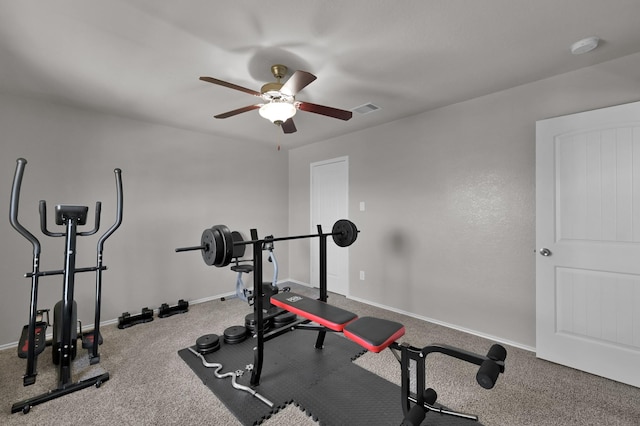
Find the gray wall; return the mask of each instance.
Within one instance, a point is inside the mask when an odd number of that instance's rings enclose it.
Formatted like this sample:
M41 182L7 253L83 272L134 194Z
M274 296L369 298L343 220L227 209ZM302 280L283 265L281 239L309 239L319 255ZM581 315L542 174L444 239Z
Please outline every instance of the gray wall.
M249 227L257 227L258 231L285 234L287 230L287 154L273 148L220 139L207 135L0 94L1 161L0 210L5 213L0 223L0 346L16 342L22 328L28 321L30 279L23 278L24 273L31 271L31 245L11 228L8 220L10 192L17 157L28 159L22 189L19 220L43 242L41 270L62 269L64 257L64 239L44 237L39 231L38 200L47 200L49 215L49 228L54 227L52 215L55 204L66 203L88 205L92 224L95 201L102 201L102 234L115 220L115 182L113 168L123 169L124 195L124 218L122 226L105 244L104 261L109 269L104 273L103 320L115 319L125 311L138 314L142 307L156 308L162 303L175 304L181 298L191 301L228 293L234 290L235 276L229 269L206 266L198 252L174 253L175 247L199 244L203 229L222 223L248 234ZM93 324L93 296L95 273L83 273L76 276L76 297L79 307L79 317L85 325ZM39 307L51 307L61 298L62 276L41 278ZM95 247L97 236L79 238L77 267L95 265ZM287 255L279 256L283 272L288 268ZM269 179L254 179L268 173Z
M348 155L350 168L350 217L362 231L357 241L350 249L350 296L526 347L535 347L535 120L640 100L640 53L617 60L432 111L328 141L291 150L289 154L289 232L294 233L307 232L309 225L309 165L313 162ZM309 242L299 241L290 245L291 279L309 283ZM366 281L359 281L359 270L365 271ZM359 211L360 201L366 202L366 211Z
M350 216L362 231L350 254L350 296L528 347L535 347L534 162L535 120L633 101L640 99L640 53L614 61L429 112L339 138L285 152L196 133L0 94L1 163L0 207L8 217L10 188L17 157L29 159L23 184L20 220L39 236L37 206L40 199L47 200L51 211L56 203L73 203L93 206L96 200L103 201L103 230L112 223L115 208L114 167L122 167L125 193L124 224L106 243L105 258L103 320L115 319L124 311L139 312L142 307L215 297L233 290L234 276L229 270L206 267L197 253L174 254L174 247L197 244L203 229L219 223L247 232L249 227L278 235L309 232L309 163L348 154L350 166ZM7 216L0 223L0 346L15 342L28 318L29 281L21 276L31 270L31 246L10 227ZM309 283L309 242L304 240L277 246L282 277ZM85 324L92 324L93 274L77 275L78 314ZM42 269L60 269L63 263L62 239L43 238ZM51 307L61 297L61 277L41 278L40 307ZM89 266L95 263L95 240L80 239L78 266ZM263 170L270 178L255 180L256 170ZM366 281L358 281L359 270L366 271ZM359 212L359 201L366 201L366 211Z

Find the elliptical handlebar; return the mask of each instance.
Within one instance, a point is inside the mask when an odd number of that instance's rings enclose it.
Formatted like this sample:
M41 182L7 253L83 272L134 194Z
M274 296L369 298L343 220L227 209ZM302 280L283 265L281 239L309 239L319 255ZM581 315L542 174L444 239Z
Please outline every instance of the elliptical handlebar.
M39 257L41 250L41 245L38 239L18 221L18 218L20 193L22 180L27 162L25 158L18 158L11 192L10 213L10 222L14 229L18 232L32 244L33 248L34 258ZM107 238L113 234L122 223L123 211L123 190L121 173L121 169L117 168L114 171L116 180L117 200L116 222L101 236L98 242L98 251L101 252ZM47 229L46 222L46 202L42 199L39 204L39 208L41 221L41 231L48 236L64 236L64 233L59 233L51 232ZM93 230L78 234L85 236L95 234L98 230L101 207L101 203L97 201L95 214L96 218L96 222Z
M40 225L41 231L44 235L52 237L61 237L67 234L63 232L52 232L48 230L47 225L47 209L45 200L40 200L39 203Z
M115 232L122 223L123 211L123 199L122 172L120 168L114 169L114 173L116 181L117 199L116 216L116 220L114 224L99 238L97 245L97 249L98 253L102 253L105 241Z
M95 234L98 232L100 225L101 206L101 202L97 200L95 207L95 213L94 228L90 231L78 232L77 235L82 236L90 236Z
M17 164L12 187L10 209L10 222L14 229L25 238L30 241L33 247L33 255L35 260L39 257L41 250L41 246L39 240L30 232L19 223L18 216L20 192L22 180L27 162L27 160L23 158L17 158Z

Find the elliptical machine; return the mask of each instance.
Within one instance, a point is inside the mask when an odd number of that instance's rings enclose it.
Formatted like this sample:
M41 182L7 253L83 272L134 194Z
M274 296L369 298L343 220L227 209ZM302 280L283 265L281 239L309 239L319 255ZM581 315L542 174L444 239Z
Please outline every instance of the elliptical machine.
M36 380L37 356L45 349L45 334L47 323L40 318L43 311L38 310L37 304L39 276L62 275L64 276L62 299L54 308L54 317L53 360L58 366L58 386L44 394L15 403L12 407L12 414L20 411L27 414L31 407L62 396L94 385L98 387L110 378L108 372L82 381L72 382L71 373L71 361L75 357L77 336L76 319L77 315L74 297L74 285L75 273L84 272L96 272L95 309L94 328L92 332L82 336L82 346L89 350L90 365L100 362L98 348L101 338L99 330L102 280L102 271L108 269L103 264L103 250L105 241L112 235L122 222L123 203L121 169L114 169L117 197L116 221L98 240L96 248L97 257L96 266L81 268L75 266L77 236L89 236L97 233L100 223L101 202L96 202L94 228L90 231L78 232L77 227L86 224L88 207L73 205L57 205L55 209L55 223L66 227L65 232L51 232L47 229L46 218L46 201L40 200L39 207L41 231L48 237L65 237L65 262L63 270L39 271L41 247L39 240L18 222L18 214L21 183L27 161L22 158L18 158L12 188L10 210L10 220L12 227L33 245L33 271L24 275L31 280L31 291L29 324L24 327L18 348L19 356L27 359L27 366L23 381L24 386L33 385Z

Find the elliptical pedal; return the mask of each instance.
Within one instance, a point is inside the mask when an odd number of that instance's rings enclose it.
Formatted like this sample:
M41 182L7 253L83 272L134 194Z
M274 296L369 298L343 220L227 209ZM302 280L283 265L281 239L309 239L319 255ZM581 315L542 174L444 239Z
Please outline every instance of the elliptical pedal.
M94 340L94 332L90 332L82 335L82 347L83 349L87 349L89 350L93 348ZM98 336L98 344L100 345L103 343L103 339L101 333L99 333Z
M43 352L46 346L46 334L47 322L43 321L39 321L35 323L35 335L34 352L36 356ZM21 358L27 358L28 346L28 332L29 326L25 325L22 330L21 336L19 340L18 351L18 356Z

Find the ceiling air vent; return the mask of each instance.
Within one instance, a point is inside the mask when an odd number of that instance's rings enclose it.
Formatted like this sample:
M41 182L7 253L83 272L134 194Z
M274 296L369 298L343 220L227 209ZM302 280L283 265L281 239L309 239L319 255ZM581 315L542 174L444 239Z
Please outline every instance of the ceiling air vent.
M380 109L380 107L376 105L371 103L367 103L367 104L362 105L351 110L354 112L361 114L367 114L376 111Z

